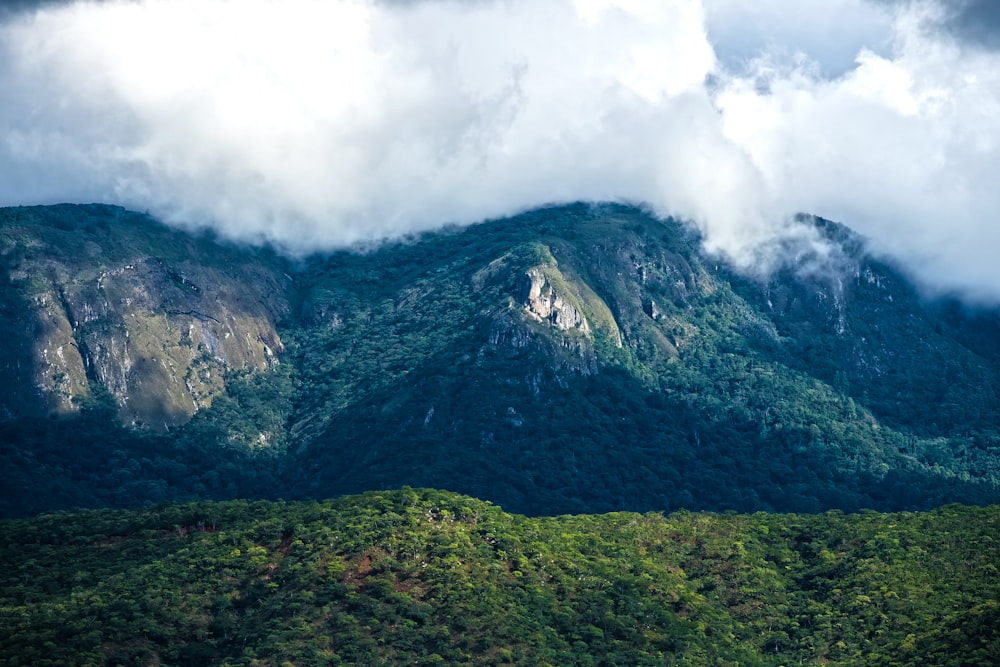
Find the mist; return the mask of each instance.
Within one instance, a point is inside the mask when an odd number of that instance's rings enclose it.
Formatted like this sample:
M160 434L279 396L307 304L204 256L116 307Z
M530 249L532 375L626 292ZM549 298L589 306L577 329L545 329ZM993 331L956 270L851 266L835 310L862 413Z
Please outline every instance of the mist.
M793 214L806 212L842 221L869 237L875 249L897 257L929 288L993 302L1000 298L1000 265L990 255L1000 236L994 217L1000 198L994 183L1000 164L1000 58L981 31L967 38L955 3L829 0L821 12L793 10L778 0L747 4L730 0L385 0L107 0L100 2L26 2L0 19L0 205L98 201L121 204L186 228L211 228L234 240L274 244L288 253L310 253L507 215L546 204L579 200L632 202L689 221L702 231L708 250L753 267L782 236L801 235Z

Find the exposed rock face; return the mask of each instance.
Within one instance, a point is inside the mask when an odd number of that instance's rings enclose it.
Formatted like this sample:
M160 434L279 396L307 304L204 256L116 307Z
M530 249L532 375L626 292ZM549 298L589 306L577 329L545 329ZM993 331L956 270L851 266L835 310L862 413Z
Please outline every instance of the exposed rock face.
M539 322L547 322L564 332L574 329L586 333L590 333L590 325L577 307L551 285L545 273L541 268L536 267L528 270L520 282L520 298L527 313Z
M265 369L276 363L283 347L274 325L287 309L282 274L251 259L229 263L226 250L206 244L190 256L164 259L146 254L156 248L131 248L124 254L108 248L85 248L81 256L58 246L59 231L71 242L84 235L77 230L54 230L34 218L30 227L0 229L0 264L9 278L7 300L18 299L27 307L2 328L20 339L21 358L15 360L23 375L29 368L36 409L65 415L78 409L80 400L101 386L115 399L124 422L163 430L185 422L224 389L224 376L229 370ZM25 401L6 400L5 413L23 412ZM162 229L163 245L168 247L173 233Z
M154 258L102 275L95 286L79 285L66 291L67 315L84 356L86 374L108 389L118 402L127 421L169 426L186 420L197 410L210 405L212 397L224 389L223 376L227 370L252 369L263 370L275 362L283 347L274 326L274 314L266 312L260 301L241 299L233 292L232 278L212 269L192 268L193 273L176 273Z
M502 354L508 357L516 356L531 344L532 340L531 332L523 325L506 316L501 316L492 320L489 331L487 344L479 353L481 358L486 349Z

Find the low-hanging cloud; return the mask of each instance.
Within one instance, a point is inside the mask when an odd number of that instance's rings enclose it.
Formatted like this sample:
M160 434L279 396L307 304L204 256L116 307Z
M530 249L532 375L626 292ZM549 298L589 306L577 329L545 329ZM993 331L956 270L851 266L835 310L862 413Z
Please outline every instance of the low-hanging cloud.
M956 37L954 12L938 3L830 0L826 30L844 36L808 51L792 36L816 33L815 15L785 12L780 34L737 32L741 4L723 0L299 0L108 0L49 3L2 17L0 42L0 205L103 200L147 211L174 224L214 227L234 239L272 242L292 252L323 250L458 223L471 223L552 202L579 200L625 200L691 220L703 230L708 247L745 263L760 255L757 250L787 232L792 214L805 211L843 220L910 263L930 283L992 299L1000 297L1000 270L987 252L1000 233L992 223L1000 194L991 181L997 172L1000 131L993 122L1000 99L1000 61L990 49ZM843 44L857 44L856 60L846 63ZM859 32L858 17L878 17ZM762 0L761 11L780 4Z
M953 33L954 7L928 2L905 2L896 6L891 54L881 55L862 49L855 68L834 79L822 79L808 66L787 66L762 57L751 77L729 79L715 98L729 138L750 154L779 210L805 210L847 222L870 237L876 247L900 259L934 291L957 290L971 297L995 302L1000 294L1000 267L992 253L1000 243L1000 225L996 224L1000 193L995 184L1000 166L1000 57L976 40L962 42Z

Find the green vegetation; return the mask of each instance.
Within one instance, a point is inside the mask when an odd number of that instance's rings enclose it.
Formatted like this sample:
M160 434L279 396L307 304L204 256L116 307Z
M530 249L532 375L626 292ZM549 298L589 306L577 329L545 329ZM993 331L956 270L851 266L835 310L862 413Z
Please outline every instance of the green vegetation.
M525 518L469 497L408 488L319 503L203 502L130 511L105 510L0 521L0 663L7 665L309 665L313 664L730 665L989 665L1000 655L1000 508L945 507L928 513L783 515L633 514Z
M152 502L238 498L321 498L405 485L456 490L528 515L685 509L725 511L922 510L953 502L984 504L1000 502L1000 317L922 300L901 274L862 253L860 242L840 226L815 220L817 239L829 244L822 262L811 245L786 251L791 260L763 278L736 275L721 260L705 257L694 233L674 221L659 221L632 207L576 204L354 251L287 262L266 252L221 245L209 238L166 229L144 217L104 206L0 210L0 332L10 344L0 372L0 513L11 516L76 507L135 507ZM31 404L39 356L34 337L48 325L33 302L31 267L44 267L41 295L85 294L102 272L118 265L147 267L121 276L112 301L109 286L85 302L108 309L107 320L145 317L159 326L132 327L145 350L171 350L151 363L116 364L126 378L96 372L128 330L66 318L66 349L79 349L87 395L73 399L81 411L55 418ZM135 429L128 411L162 385L199 409L191 420ZM246 342L246 362L226 366L211 337ZM531 275L544 280L546 318L528 310ZM136 316L115 310L136 293L152 304ZM237 319L206 310L213 303ZM140 370L148 382L128 384Z
M739 277L700 256L697 240L676 223L655 221L632 208L574 206L541 211L358 255L339 254L300 273L300 280L323 298L327 324L305 329L298 349L304 397L303 419L314 429L286 476L287 486L313 498L410 484L449 489L493 500L528 514L679 508L797 511L928 508L947 502L993 503L998 497L997 403L989 390L1000 356L983 346L963 345L892 269L847 249L821 273L800 276L790 268L761 283ZM520 277L536 265L590 319L592 331L621 331L621 348L607 335L587 339L526 318L519 296ZM892 401L889 395L945 394L957 376L982 389L967 395L977 419L946 430L928 423L925 404ZM933 356L964 360L951 378L934 376ZM870 306L880 286L869 282L869 274L899 283L881 291L879 311ZM990 323L947 325L988 339ZM880 327L882 338L871 341L871 327Z
M699 250L699 240L684 226L623 206L571 205L357 251L293 261L162 227L143 216L104 206L0 209L0 505L0 516L22 516L79 507L120 508L0 520L0 665L522 664L527 665L989 665L1000 655L1000 509L991 505L1000 501L1000 317L949 303L926 303L893 268L864 255L859 241L838 225L814 220L817 236L765 277L739 275ZM797 512L801 514L705 514L687 510Z

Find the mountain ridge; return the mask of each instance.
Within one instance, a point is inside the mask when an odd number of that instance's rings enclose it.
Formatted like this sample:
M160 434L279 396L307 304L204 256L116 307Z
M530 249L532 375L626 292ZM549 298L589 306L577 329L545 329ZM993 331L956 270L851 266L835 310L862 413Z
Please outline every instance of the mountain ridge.
M7 327L22 361L33 353L23 320L31 316L23 265L70 267L47 272L43 292L72 294L112 263L150 267L108 311L130 337L162 323L149 338L186 356L152 360L191 396L186 378L207 363L212 379L195 410L159 430L99 426L144 421L126 407L132 399L91 372L83 419L87 440L36 413L1 423L12 485L3 503L8 514L56 507L118 505L205 497L323 497L403 485L452 488L530 514L679 508L816 511L829 508L920 509L948 502L996 503L998 495L998 404L992 388L1000 372L997 318L956 316L947 305L929 305L899 272L864 253L860 238L836 223L803 217L813 231L790 239L785 262L766 275L746 275L703 253L695 231L622 204L573 204L390 243L362 252L343 251L294 261L157 226L142 216L107 207L5 208L1 231ZM74 498L52 505L24 504L20 492L43 471ZM250 342L259 355L219 354L208 336L182 341L190 327ZM136 236L87 253L87 233L107 235L120 224ZM72 332L91 350L117 330L111 326L94 339ZM87 456L115 463L104 473ZM16 414L17 403L6 397L7 414Z

